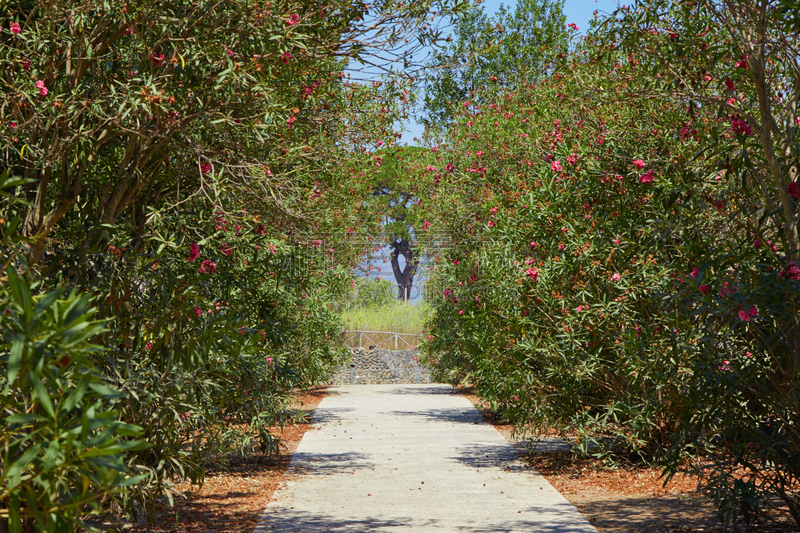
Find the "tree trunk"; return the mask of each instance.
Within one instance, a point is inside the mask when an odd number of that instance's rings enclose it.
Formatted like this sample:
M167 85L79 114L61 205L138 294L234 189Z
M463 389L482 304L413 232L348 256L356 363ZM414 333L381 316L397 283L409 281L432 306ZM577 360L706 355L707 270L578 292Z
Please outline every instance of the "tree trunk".
M391 263L398 290L398 300L405 301L409 299L413 285L414 276L419 263L419 259L415 258L415 254L410 242L404 238L399 241L395 241L391 243L392 248ZM401 254L405 259L405 268L401 271L399 264L399 257Z

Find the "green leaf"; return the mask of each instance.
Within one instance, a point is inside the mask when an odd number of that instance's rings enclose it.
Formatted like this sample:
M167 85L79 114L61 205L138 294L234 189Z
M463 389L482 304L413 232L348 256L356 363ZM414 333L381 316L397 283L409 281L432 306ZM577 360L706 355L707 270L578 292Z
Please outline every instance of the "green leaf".
M12 343L9 353L9 358L7 368L7 378L9 386L13 384L21 367L21 363L24 350L24 342L22 338L19 338Z
M41 443L37 443L28 448L17 461L13 462L4 475L5 476L0 476L0 481L4 478L8 479L8 490L10 491L20 484L21 480L20 479L22 471L40 452L42 445Z
M89 384L89 388L90 388L102 396L110 398L121 398L125 396L125 394L106 385L101 383L93 382Z
M14 300L21 309L26 317L24 322L27 325L30 320L30 315L33 304L30 289L25 281L10 264L7 269L8 283Z
M34 314L38 315L42 314L45 310L50 308L58 299L63 293L65 289L61 288L51 292L42 298L38 300L37 304L34 310Z
M39 377L35 374L31 372L30 378L37 396L39 397L41 404L51 417L55 418L55 413L53 405L49 395L45 387Z
M83 376L76 387L69 395L60 408L69 413L74 407L80 403L84 396L92 379L91 375L88 374Z

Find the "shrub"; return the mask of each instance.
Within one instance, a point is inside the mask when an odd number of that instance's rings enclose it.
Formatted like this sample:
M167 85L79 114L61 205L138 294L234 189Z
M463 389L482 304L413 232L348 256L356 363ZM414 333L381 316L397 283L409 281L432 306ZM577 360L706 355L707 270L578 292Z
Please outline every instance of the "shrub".
M2 341L0 360L7 369L0 377L0 400L4 424L0 439L0 523L6 532L72 531L75 526L86 526L84 519L93 514L102 514L111 501L119 501L123 493L141 481L144 476L135 476L127 466L127 453L143 452L150 446L140 438L143 428L121 420L120 413L108 406L124 396L97 364L102 358L104 348L91 342L105 331L104 321L92 319L96 312L89 296L71 294L65 298L63 288L38 296L33 295L28 281L9 266L7 270L7 286L0 286Z

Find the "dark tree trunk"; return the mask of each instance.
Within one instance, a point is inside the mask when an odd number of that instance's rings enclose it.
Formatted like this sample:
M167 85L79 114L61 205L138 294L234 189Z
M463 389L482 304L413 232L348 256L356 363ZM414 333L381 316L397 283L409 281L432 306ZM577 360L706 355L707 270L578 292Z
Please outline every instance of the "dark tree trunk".
M415 254L410 242L404 238L391 243L392 248L391 263L398 290L398 300L407 301L411 293L415 273L419 263L419 259L415 257ZM399 260L401 254L405 259L405 266L403 270L400 269Z

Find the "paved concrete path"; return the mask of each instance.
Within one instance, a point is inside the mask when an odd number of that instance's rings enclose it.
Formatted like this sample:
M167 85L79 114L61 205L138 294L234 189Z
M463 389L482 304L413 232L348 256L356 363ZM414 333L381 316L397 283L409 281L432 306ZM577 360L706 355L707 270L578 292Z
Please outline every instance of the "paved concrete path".
M436 531L477 532L597 533L578 511L543 478L517 460L517 452L462 395L453 392L449 385L365 385L332 387L315 412L312 423L295 452L289 468L289 481L276 492L255 532L384 532L403 533Z

